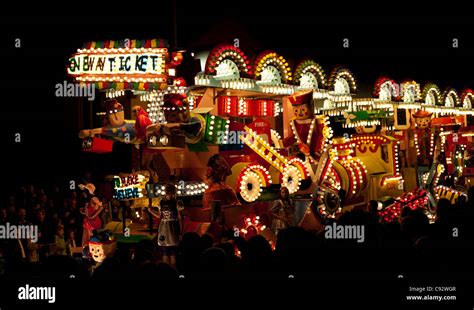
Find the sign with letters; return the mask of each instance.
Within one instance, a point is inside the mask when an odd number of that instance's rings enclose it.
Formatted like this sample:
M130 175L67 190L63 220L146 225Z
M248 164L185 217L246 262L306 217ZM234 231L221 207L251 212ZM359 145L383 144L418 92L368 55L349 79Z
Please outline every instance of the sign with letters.
M113 198L120 200L128 200L141 198L146 195L146 185L149 179L147 176L137 173L130 174L118 176L114 176L114 191Z
M95 82L99 81L122 82L165 82L167 78L166 67L166 61L168 57L168 48L109 48L107 49L88 49L80 50L69 59L67 70L68 74L75 77L79 81L86 81Z

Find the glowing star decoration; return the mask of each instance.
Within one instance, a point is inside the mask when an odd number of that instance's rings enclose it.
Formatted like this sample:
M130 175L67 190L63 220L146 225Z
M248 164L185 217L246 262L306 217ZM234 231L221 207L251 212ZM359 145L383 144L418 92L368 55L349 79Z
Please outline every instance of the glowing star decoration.
M100 264L108 257L113 257L116 249L117 242L115 238L110 230L102 230L96 232L89 240L89 251L91 256L94 261Z
M151 41L148 47L144 46L139 48L123 46L119 47L91 47L83 49L78 49L76 53L69 59L69 64L66 72L78 81L94 82L139 83L163 83L167 81L166 64L166 60L168 57L168 49L165 47L152 47Z
M141 198L146 195L146 185L149 179L148 177L142 174L136 173L126 175L118 176L114 176L114 191L113 198L120 200L131 200Z

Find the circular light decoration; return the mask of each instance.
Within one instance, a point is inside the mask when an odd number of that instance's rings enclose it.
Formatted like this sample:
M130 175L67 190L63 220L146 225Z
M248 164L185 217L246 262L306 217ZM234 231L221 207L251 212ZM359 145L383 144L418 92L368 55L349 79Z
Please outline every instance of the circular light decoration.
M393 100L397 101L400 100L400 95L399 88L395 81L387 77L381 77L376 81L375 86L374 93L374 97L384 101L389 101Z
M474 101L474 91L470 89L467 89L463 91L463 92L460 99L460 104L462 104L462 107L468 109L472 109L472 105Z
M167 135L164 135L160 137L160 143L165 146L168 145L169 139Z
M215 78L218 79L238 79L240 76L239 69L238 67L232 60L228 59L224 59L216 68L216 74Z
M356 93L357 89L356 81L351 71L343 66L337 66L331 73L328 83L329 88L333 90L337 94L348 94L352 93Z
M205 69L206 74L211 74L215 75L230 70L235 74L234 69L238 67L239 76L248 76L252 74L250 65L246 55L238 48L232 45L221 45L214 48L210 53L207 59Z
M308 89L313 89L324 88L326 85L326 79L324 71L321 66L312 60L304 60L296 67L294 75L294 79L295 85L299 85L301 88Z
M426 105L441 105L443 104L440 91L436 84L430 83L429 83L424 86L422 94L422 99Z
M280 73L276 67L269 65L262 70L261 75L261 82L268 85L268 84L275 85L281 84L282 79Z
M289 66L286 60L281 56L274 52L270 51L265 51L260 54L257 58L255 62L255 72L254 76L256 80L260 79L262 82L266 83L269 78L273 83L277 77L273 78L272 79L270 75L278 73L280 79L280 83L287 83L292 80L291 71Z
M281 175L280 174L281 180L281 186L287 188L290 194L292 194L298 191L301 184L302 177L299 170L296 166L292 165L286 165Z
M304 161L297 157L290 157L287 164L295 166L298 170L300 174L302 180L309 178L310 176L309 172Z
M271 179L268 171L263 166L255 164L251 164L241 171L238 178L237 186L238 186L237 190L242 198L247 202L253 202L259 198L264 187L266 187L271 183Z
M412 80L410 81L405 81L401 83L400 92L400 97L403 102L407 103L419 101L421 97L421 93L420 86L416 81Z
M455 89L453 88L447 88L443 94L443 101L445 106L448 107L461 107L459 97Z
M240 186L240 193L243 199L248 202L252 202L258 199L261 194L261 191L263 186L258 174L252 171L247 171L243 177Z

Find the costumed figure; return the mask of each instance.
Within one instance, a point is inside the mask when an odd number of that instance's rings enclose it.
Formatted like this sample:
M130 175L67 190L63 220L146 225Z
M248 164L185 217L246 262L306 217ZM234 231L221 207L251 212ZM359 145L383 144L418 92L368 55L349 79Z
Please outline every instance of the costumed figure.
M104 105L105 109L104 126L100 128L89 129L80 131L79 137L82 138L92 137L96 135L100 135L112 139L122 142L134 144L139 144L144 143L144 132L146 132L146 126L151 123L146 113L143 109L137 109L137 121L129 120L125 120L124 115L124 108L117 100L113 99L105 102Z
M289 197L289 190L285 187L281 187L279 195L279 199L275 200L270 210L274 218L272 224L272 230L276 236L279 231L295 225L294 221L294 217L295 207Z
M292 135L285 138L283 142L285 147L296 145L300 151L306 156L310 156L316 160L319 158L321 146L321 141L322 135L319 128L317 118L314 116L312 108L312 91L304 94L288 97L291 103L293 108L294 117L290 121L290 127L292 130Z
M208 186L203 195L203 205L204 209L209 209L213 203L217 202L222 206L239 205L240 203L237 197L235 190L230 186L225 183L225 179L232 174L231 168L225 159L220 154L215 154L209 158L207 166L206 179Z
M88 245L90 237L93 235L93 231L101 228L102 224L99 215L103 209L102 202L98 198L94 196L95 186L90 183L84 185L79 185L80 188L88 193L88 201L85 207L79 211L84 215L83 224L83 232L82 245L84 249Z
M168 94L164 96L164 104L162 106L167 123L165 124L157 124L147 127L147 136L163 132L168 135L175 136L180 136L184 135L186 144L193 144L198 142L203 138L205 127L205 119L200 114L196 114L189 111L189 107L187 97L185 94Z
M429 208L430 212L435 212L430 206L435 206L436 202L434 188L434 180L438 164L437 162L439 157L436 153L436 141L438 140L439 132L436 128L431 128L431 119L432 113L424 110L418 110L413 116L416 128L414 130L414 139L417 155L417 175L418 183L422 190L426 190L429 202Z
M181 228L181 212L183 209L183 205L181 201L176 199L176 186L169 182L165 187L165 196L161 199L159 207L159 213L149 210L152 215L160 219L160 222L158 230L158 244L163 255L163 261L174 266L176 265L176 252L180 241L182 229Z
M437 134L435 129L431 128L431 119L432 113L424 110L418 110L413 116L415 123L416 128L414 130L414 140L416 148L417 156L417 172L418 182L420 186L425 187L426 185L423 176L430 170L433 163L434 155L435 140L437 139Z
M134 106L132 109L132 115L135 121L134 127L135 129L137 139L142 143L145 141L146 137L146 128L151 125L152 125L152 123L146 111L140 106Z
M325 139L330 130L325 124L324 117L319 117L313 114L312 96L312 92L309 92L288 97L291 104L292 104L294 116L290 121L291 134L283 140L283 145L286 147L296 146L299 153L304 155L307 168L311 175L314 182L319 182L322 172L329 163L327 153L322 156L324 147Z

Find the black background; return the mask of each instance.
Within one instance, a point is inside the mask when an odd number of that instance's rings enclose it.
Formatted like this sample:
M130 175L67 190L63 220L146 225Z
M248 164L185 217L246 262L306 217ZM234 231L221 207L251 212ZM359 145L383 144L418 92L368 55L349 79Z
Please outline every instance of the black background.
M209 48L220 43L232 43L234 38L240 38L240 48L251 57L266 49L273 49L288 59L292 65L305 56L312 58L322 65L327 74L338 64L346 65L354 74L358 82L360 96L370 96L375 80L381 75L386 75L400 82L405 79L414 79L422 85L431 80L443 90L450 85L460 91L466 87L474 87L473 75L474 63L474 23L471 16L380 16L381 12L411 12L410 7L401 3L388 3L375 5L369 10L358 3L351 6L337 2L330 10L317 2L309 5L294 1L290 4L270 3L257 8L254 2L188 3L177 1L178 46L191 52ZM101 174L126 168L125 150L119 149L110 155L85 154L81 152L77 132L88 122L79 116L87 111L83 101L55 97L55 84L67 80L66 67L68 58L86 42L104 40L164 38L173 43L172 19L173 6L168 2L155 4L152 9L141 3L112 4L119 14L133 13L154 14L149 16L43 16L1 17L0 22L0 91L2 102L0 111L2 151L0 171L2 178L0 193L3 199L15 185L24 182L61 182L66 187L68 178L75 178L88 167ZM358 305L356 293L364 301L370 301L364 294L366 290L375 290L386 299L378 305L385 306L392 300L398 300L402 285L396 282L396 270L390 270L389 281L368 280L362 287L358 281L344 283L340 274L332 274L326 279L317 280L320 285L329 284L323 291L310 285L301 291L302 304L318 305L325 301L341 301L341 297L351 292L351 299ZM276 285L267 283L259 285L254 282L265 276L259 275L247 283L224 286L216 292L217 284L205 284L203 295L208 302L218 293L226 293L244 302L241 291ZM142 300L158 304L152 292L166 286L162 283L145 283L146 291L140 291L140 286L133 288L129 296L117 294L115 300ZM90 295L103 297L103 303L113 291L126 293L134 284L119 283L117 291L109 284L95 285ZM95 12L94 4L74 3L70 7ZM63 291L63 298L71 296L71 301L86 298L83 292L77 294ZM430 259L439 263L440 257L424 255L425 262L414 258L413 264L423 264ZM350 13L354 7L366 14L375 13L371 16L356 16ZM340 12L340 6L345 8L345 16L321 16L326 13L335 14ZM262 308L270 298L262 292L257 300L264 301ZM342 45L343 38L350 39L350 49L344 49ZM459 38L459 49L452 49L452 38ZM22 133L22 142L16 144L14 140L16 132ZM15 38L21 38L22 48L15 48ZM315 262L324 268L328 266L321 255L321 261ZM459 251L451 252L451 258L463 255ZM464 8L460 5L454 11L462 13ZM368 294L375 300L375 292ZM192 283L192 287L197 288L201 285ZM178 283L175 293L180 294ZM461 265L456 272L462 273ZM442 10L449 5L443 3Z
M220 43L232 43L234 38L239 38L241 49L250 57L254 57L261 51L272 48L287 58L292 67L304 57L312 58L322 65L327 75L338 64L346 65L357 78L360 96L370 96L376 79L383 74L400 82L406 79L414 79L423 85L431 80L443 90L450 85L460 92L467 87L473 87L472 74L474 67L474 35L472 18L466 17L414 16L326 16L310 15L314 9L304 10L302 6L292 8L274 5L257 9L243 5L234 6L189 4L183 5L178 1L176 12L177 22L177 46L190 52L211 48ZM29 181L36 182L44 180L62 182L80 174L88 167L100 174L128 168L121 149L111 155L93 155L81 153L77 131L88 125L88 106L86 100L55 97L55 85L69 79L65 68L69 57L87 41L131 39L165 38L173 45L172 3L164 3L154 16L108 16L5 17L1 19L0 56L1 60L0 90L3 101L0 118L5 129L1 131L4 148L2 173L14 183ZM345 38L350 39L350 48L344 49L341 42ZM452 48L452 38L459 38L459 49ZM22 134L22 143L15 143L14 139L17 132ZM22 48L15 48L15 38L21 38ZM95 112L100 107L95 101Z

